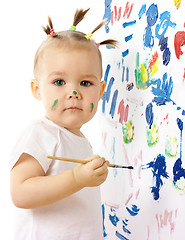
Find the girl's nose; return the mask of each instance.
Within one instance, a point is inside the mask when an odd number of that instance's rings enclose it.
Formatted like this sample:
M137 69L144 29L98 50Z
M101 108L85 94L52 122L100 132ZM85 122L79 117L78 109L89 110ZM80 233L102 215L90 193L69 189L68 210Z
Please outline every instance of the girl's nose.
M68 95L68 99L81 99L81 96L79 92L75 90L74 90Z

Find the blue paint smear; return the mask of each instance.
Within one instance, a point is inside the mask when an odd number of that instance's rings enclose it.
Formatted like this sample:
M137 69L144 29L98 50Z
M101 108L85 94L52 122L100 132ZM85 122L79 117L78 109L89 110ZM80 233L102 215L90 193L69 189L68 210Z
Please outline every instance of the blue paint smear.
M177 124L181 132L182 135L183 127L183 123L181 119L177 118Z
M168 37L165 38L163 35L160 39L159 43L160 49L161 51L165 51L163 53L163 65L167 66L169 63L171 58L171 54L170 49L166 46L168 46Z
M170 27L174 28L176 27L176 23L172 23L170 20L171 17L170 12L166 11L161 14L159 20L161 21L159 21L160 23L156 25L155 32L156 37L159 39L163 36L164 36L169 26ZM161 33L158 32L162 31L161 32Z
M115 145L116 141L115 143L115 137L113 137L113 141L112 150L112 160L114 164L115 162ZM113 169L114 173L114 178L116 178L118 171L116 168Z
M150 168L152 169L153 177L155 182L155 186L153 186L151 192L153 195L154 200L158 200L159 198L159 192L161 188L163 185L162 177L167 179L169 177L167 172L166 171L166 166L165 157L163 155L159 154L155 160L151 162L147 164L146 163L146 168Z
M125 70L125 66L123 66L122 77L122 82L124 82L124 76Z
M155 102L158 106L167 104L165 103L170 101L174 103L170 98L173 90L173 83L172 78L171 76L168 82L167 78L167 74L166 72L163 76L162 82L160 79L157 79L157 87L152 87L152 93L157 97L154 97L153 102Z
M146 4L143 4L141 7L141 8L138 14L139 19L141 19L141 18L146 11Z
M153 107L152 103L149 103L146 108L145 113L147 123L149 126L149 128L150 130L153 123L154 116L153 111Z
M154 45L154 37L152 35L152 31L150 26L147 26L145 29L145 31L143 35L143 43L145 47L147 47L152 48Z
M103 18L104 19L106 19L107 23L106 21L105 29L106 33L110 33L108 32L110 31L109 24L111 20L111 8L112 0L105 0L105 12Z
M123 224L123 231L128 234L132 234L131 233Z
M126 80L128 83L129 79L129 68L127 66L126 71Z
M125 28L133 25L136 24L136 20L128 22L126 22L122 24L123 28Z
M163 65L167 66L169 64L171 57L171 53L169 49L170 48L166 48L164 52L163 53Z
M122 57L126 57L129 53L129 49L125 50L127 51L122 52Z
M165 38L163 35L160 39L159 44L161 52L162 51L163 51L167 48L168 42L168 37Z
M177 159L173 167L173 182L176 183L181 177L185 178L185 169L182 168L182 159L181 161L182 157L182 137L183 125L183 121L181 119L177 118L177 123L178 127L181 132L180 137L180 158Z
M119 219L116 215L115 212L113 216L110 214L109 215L109 219L114 226L117 226L117 224L120 220Z
M182 160L182 135L183 127L183 123L181 119L177 118L177 124L181 132L180 137L180 157Z
M123 219L122 221L125 226L129 225L128 224L127 221L128 223L128 219L125 219L125 222Z
M110 64L108 64L104 75L104 80L107 85L107 80L110 70L111 67Z
M183 110L182 113L183 117L185 114L185 110Z
M133 34L130 35L126 37L125 38L126 43L127 42L131 40L133 38Z
M140 209L135 205L132 205L132 207L130 210L127 206L126 208L130 215L133 216L139 215L138 214Z
M116 230L115 234L119 239L124 240L129 240L129 239L125 237L117 231Z
M179 158L178 158L173 167L173 180L175 184L181 177L185 178L185 169L182 168L182 160Z
M102 204L102 210L103 224L103 237L106 237L107 235L105 228L105 206L106 205Z
M115 112L117 98L118 96L118 90L115 90L112 100L111 106L109 114L110 114L113 120Z
M154 26L154 25L156 22L158 18L158 10L157 5L153 4L151 4L146 13L148 26Z
M115 79L112 77L109 82L108 87L107 85L107 89L108 90L104 91L102 98L102 113L105 113L105 103L107 102L108 103L110 99L111 91L113 83L114 83Z
M109 49L115 49L115 47L110 45L106 45L106 48Z

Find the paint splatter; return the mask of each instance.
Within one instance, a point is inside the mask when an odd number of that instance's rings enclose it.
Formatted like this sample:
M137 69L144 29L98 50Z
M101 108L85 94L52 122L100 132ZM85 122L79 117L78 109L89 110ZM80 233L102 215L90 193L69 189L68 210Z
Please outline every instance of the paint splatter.
M155 32L156 37L160 40L162 36L164 36L168 29L168 27L176 28L174 27L176 27L176 23L172 22L171 23L170 17L171 19L171 15L170 12L167 11L163 12L161 15L160 13L159 24L156 25Z
M136 62L135 77L136 85L137 89L141 90L145 90L146 89L151 85L156 83L156 80L151 79L151 77L158 69L158 61L157 58L154 64L152 63L153 59L157 56L152 56L152 58L150 62L149 63L147 62L140 64L139 63L139 53L137 53L136 58Z
M134 85L133 83L129 83L128 85L127 83L126 90L131 91L133 89Z
M177 138L173 137L166 136L165 151L166 156L170 157L174 157L177 156L178 151L178 147Z
M140 209L135 205L132 205L131 209L127 207L126 208L126 209L129 213L131 216L135 216L138 215Z
M150 168L152 169L153 176L155 184L152 188L151 186L151 192L153 195L154 200L158 200L159 198L159 192L161 188L163 185L162 176L163 178L167 178L169 177L167 172L166 171L166 166L165 157L163 155L159 154L155 160L147 164L146 165L143 169Z
M150 130L153 123L154 114L153 113L153 107L152 103L149 103L146 108L145 113L147 123L149 127Z
M171 53L168 47L168 37L165 38L163 35L160 39L159 44L161 52L162 50L163 52L163 65L167 66L169 64L171 57Z
M177 9L178 10L181 4L181 0L173 0L174 2L174 4Z
M157 5L153 4L151 4L146 13L147 19L147 27L145 29L143 37L143 42L145 47L153 48L152 47L154 46L154 38L152 34L152 30L151 27L154 26L158 18L158 10Z
M118 90L115 90L114 94L113 95L111 106L109 114L110 114L113 120L115 112L116 105L118 94Z
M58 99L56 99L53 104L51 109L54 111L56 110L58 102Z
M116 237L117 237L122 240L129 240L129 239L125 237L117 231L115 233Z
M132 142L133 141L134 133L134 125L133 127L132 122L130 119L129 121L122 124L123 138L124 143L125 143L127 144Z
M156 128L156 124L152 124L151 128L147 130L147 144L150 148L151 147L157 144L159 140L159 132L157 126Z
M106 205L102 204L102 210L103 224L103 237L106 237L107 235L105 227L105 206Z
M167 77L167 73L166 72L163 76L162 82L160 79L157 79L157 87L152 87L152 93L157 97L154 97L153 102L155 102L157 106L164 105L167 103L165 102L174 102L170 99L173 89L173 84L172 77L170 77L168 81Z
M94 105L95 104L91 103L91 113L93 111Z
M180 57L183 53L181 48L185 45L185 32L183 31L178 31L175 35L174 40L175 52L177 59L180 59Z
M105 103L107 102L108 103L110 99L111 91L113 84L115 80L112 76L107 87L106 91L104 91L102 98L102 102L103 100L102 105L102 112L105 113Z
M115 213L113 215L109 214L109 219L114 226L117 226L117 224L120 220L116 215L115 210L112 209L111 211Z
M120 122L122 125L123 121L123 119L126 123L128 118L129 105L127 104L125 108L124 104L124 100L122 99L119 104L118 110L118 114L120 114L119 120L119 124Z
M138 14L139 18L140 20L141 18L146 11L146 4L143 4Z
M106 33L110 33L108 32L110 31L109 24L111 20L111 8L112 0L105 0L105 12L103 18L104 19L106 19L106 23L105 27Z

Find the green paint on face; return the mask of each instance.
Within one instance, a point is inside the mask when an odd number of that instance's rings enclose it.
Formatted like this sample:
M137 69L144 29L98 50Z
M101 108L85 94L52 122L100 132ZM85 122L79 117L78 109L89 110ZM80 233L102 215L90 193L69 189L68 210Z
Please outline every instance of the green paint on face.
M76 95L78 93L75 91L73 91L73 94Z
M91 103L91 113L93 111L94 105L95 104Z
M53 104L51 109L54 111L55 111L58 103L58 99L56 99Z

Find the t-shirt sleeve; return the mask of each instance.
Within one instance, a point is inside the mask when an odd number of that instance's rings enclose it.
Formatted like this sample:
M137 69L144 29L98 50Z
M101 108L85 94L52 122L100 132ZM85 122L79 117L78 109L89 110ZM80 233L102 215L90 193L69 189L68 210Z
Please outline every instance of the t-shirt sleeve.
M52 161L52 160L46 157L50 155L53 156L57 147L58 142L57 135L57 134L49 129L47 129L47 127L40 123L35 123L28 128L22 133L17 142L11 154L10 159L9 166L11 170L23 153L26 153L34 157L39 163L42 167L45 173L46 173Z

